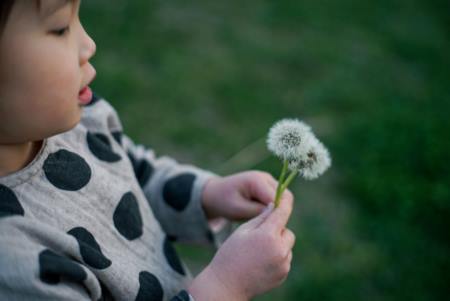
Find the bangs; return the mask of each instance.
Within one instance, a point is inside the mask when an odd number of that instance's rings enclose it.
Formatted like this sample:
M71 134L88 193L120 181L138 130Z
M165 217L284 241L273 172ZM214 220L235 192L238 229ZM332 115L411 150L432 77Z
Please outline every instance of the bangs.
M0 33L2 32L5 25L7 21L11 11L12 6L14 2L14 0L1 0L0 3Z
M0 34L2 33L5 26L9 18L12 8L14 4L14 0L0 0ZM33 1L35 5L37 10L40 11L41 9L41 0L31 0Z

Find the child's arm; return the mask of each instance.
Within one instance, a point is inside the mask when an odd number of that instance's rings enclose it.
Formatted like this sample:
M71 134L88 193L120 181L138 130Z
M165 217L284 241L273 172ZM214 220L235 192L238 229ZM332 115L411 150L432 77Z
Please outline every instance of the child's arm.
M140 185L148 200L154 214L165 232L171 237L181 241L204 243L211 243L215 239L202 206L202 193L206 182L214 176L213 174L190 165L180 164L171 158L163 156L157 157L152 150L141 145L136 144L127 136L123 133L123 129L117 113L110 104L102 99L96 99L94 104L86 108L82 121L85 126L95 135L102 135L103 140L108 140L110 150L121 155L121 160L127 160L130 164L131 175L135 176L137 185ZM149 135L152 130L149 126Z
M127 136L123 136L123 145L127 152L133 164L136 176L139 181L156 217L167 234L176 238L180 241L210 243L212 236L209 232L208 221L202 206L202 195L205 184L214 176L213 174L190 165L183 165L166 156L156 157L153 151L140 145L136 145Z

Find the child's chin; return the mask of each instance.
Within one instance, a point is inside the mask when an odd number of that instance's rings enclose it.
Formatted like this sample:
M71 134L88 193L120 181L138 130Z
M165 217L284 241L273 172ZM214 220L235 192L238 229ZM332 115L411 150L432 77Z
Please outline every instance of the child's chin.
M80 122L81 117L79 118L69 126L66 130L67 131L71 130L77 126Z
M60 127L56 133L53 135L55 135L69 131L76 127L79 123L81 119L82 108L80 106L80 113L75 116L73 116L70 120L68 119L66 123Z

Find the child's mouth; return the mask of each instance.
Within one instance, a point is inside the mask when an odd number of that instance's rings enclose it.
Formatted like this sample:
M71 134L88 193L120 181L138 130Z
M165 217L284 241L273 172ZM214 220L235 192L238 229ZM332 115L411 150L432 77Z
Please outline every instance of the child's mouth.
M78 96L79 102L82 105L87 105L92 99L93 94L89 86L86 86L80 91Z

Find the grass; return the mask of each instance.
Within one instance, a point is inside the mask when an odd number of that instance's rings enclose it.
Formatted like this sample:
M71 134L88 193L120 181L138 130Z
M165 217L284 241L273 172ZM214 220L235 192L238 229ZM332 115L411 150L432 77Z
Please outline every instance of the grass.
M448 117L450 106L450 22L448 1L391 0L367 1L238 1L216 2L154 1L134 0L111 5L107 0L83 2L81 19L97 43L98 49L94 64L99 72L93 88L111 101L120 113L127 133L135 140L155 148L158 153L174 156L181 162L189 162L222 174L253 168L266 170L277 176L281 164L266 153L263 141L269 127L282 117L298 117L311 124L320 138L329 146L334 162L333 170L316 182L297 182L293 187L296 197L296 211L290 223L298 237L291 275L284 285L257 300L435 300L449 296L447 285L450 273L449 247L450 187ZM180 250L194 270L206 263L213 253L185 247ZM236 157L229 159L249 145L254 145Z

